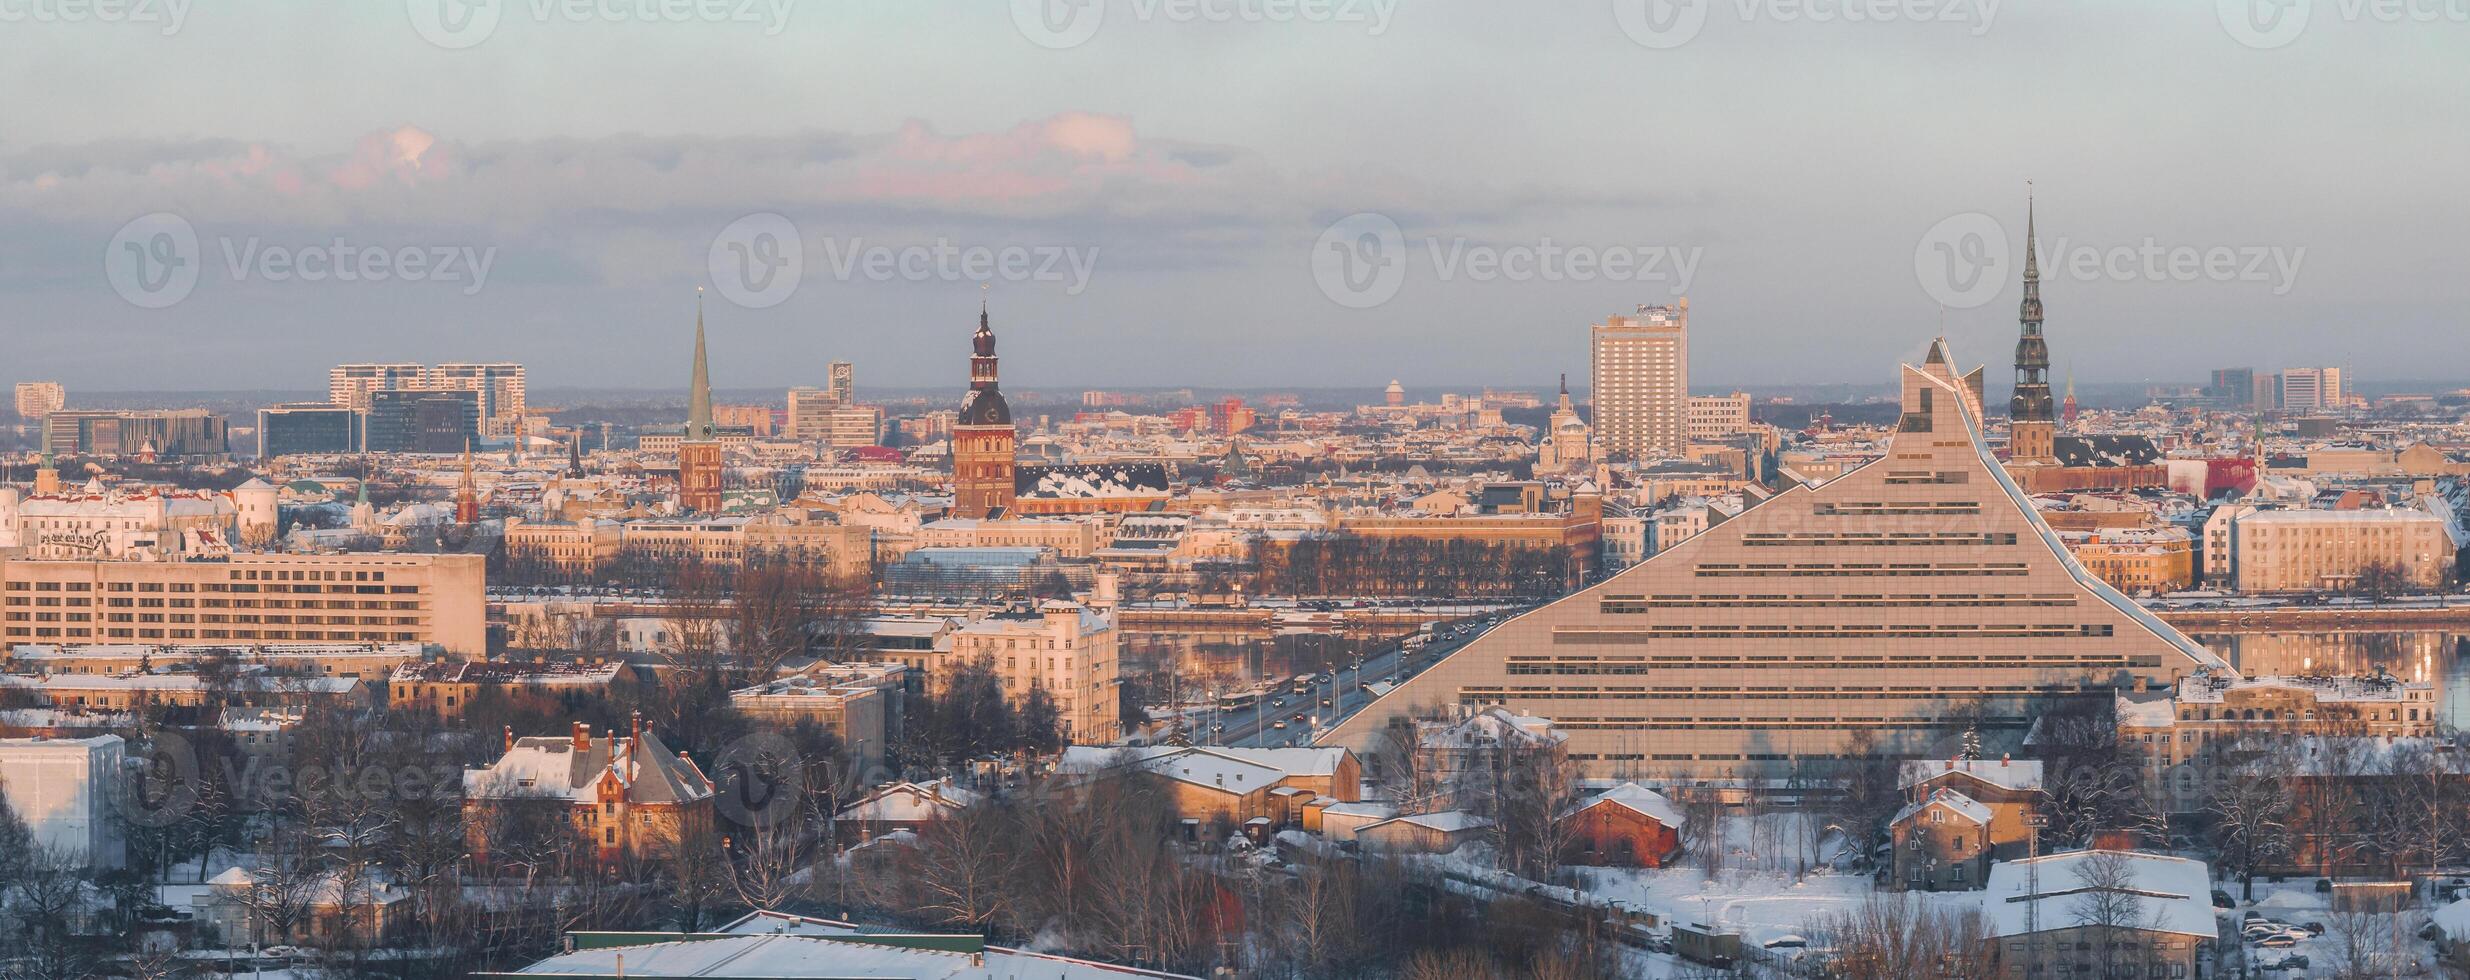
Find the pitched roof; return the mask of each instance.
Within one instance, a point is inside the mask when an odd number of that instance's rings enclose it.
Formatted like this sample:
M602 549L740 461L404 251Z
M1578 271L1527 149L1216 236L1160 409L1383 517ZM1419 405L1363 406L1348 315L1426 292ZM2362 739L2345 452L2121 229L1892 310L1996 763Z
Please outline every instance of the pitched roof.
M1573 812L1582 812L1600 805L1612 805L1628 809L1676 831L1683 827L1685 818L1671 800L1662 794L1632 782L1623 782L1589 799Z
M1934 805L1942 805L1976 824L1987 825L1993 820L1993 814L1987 806L1960 792L1949 788L1941 787L1925 799L1909 804L1888 821L1892 824L1901 823Z
M528 737L515 740L514 746L488 768L464 772L465 794L475 799L563 798L582 803L598 799L595 788L605 772L616 776L630 803L665 804L699 801L713 796L714 786L691 760L668 749L655 733L645 731L639 744L631 735L592 738L579 750L570 737Z
M1900 786L1908 789L1951 773L1972 778L1984 784L2013 791L2035 791L2043 789L2043 768L2041 760L1909 760L1903 763Z
M2150 920L2151 930L2210 939L2219 935L2210 899L2211 881L2207 865L2203 861L2132 851L2086 850L1994 864L1988 877L1984 904L1993 937L2022 936L2037 927L2041 932L2082 926L2089 895L2099 892L2123 892L2137 898L2136 920ZM2098 861L2119 860L2122 880L2114 888L2094 880Z

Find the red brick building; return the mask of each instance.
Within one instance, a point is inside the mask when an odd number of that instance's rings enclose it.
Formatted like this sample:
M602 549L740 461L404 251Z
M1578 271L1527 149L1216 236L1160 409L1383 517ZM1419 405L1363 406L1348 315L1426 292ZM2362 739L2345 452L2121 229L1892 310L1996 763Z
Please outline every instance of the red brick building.
M1672 859L1681 850L1680 833L1684 818L1677 807L1663 795L1633 783L1625 782L1587 800L1564 817L1563 862L1576 865L1657 868Z

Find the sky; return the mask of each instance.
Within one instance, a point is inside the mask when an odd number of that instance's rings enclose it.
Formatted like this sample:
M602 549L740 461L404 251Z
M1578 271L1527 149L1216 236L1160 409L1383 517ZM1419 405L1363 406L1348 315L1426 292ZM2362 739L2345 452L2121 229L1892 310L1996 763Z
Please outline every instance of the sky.
M194 4L189 0L0 0L0 381L51 378L85 390L322 389L325 368L342 361L521 360L537 386L683 387L700 287L717 386L821 385L830 359L855 361L860 386L960 385L981 300L1001 337L1005 380L1019 386L1520 386L1544 391L1562 371L1583 383L1590 323L1688 296L1693 387L1886 381L1939 333L1998 377L2013 348L2029 180L2056 380L2199 382L2212 367L2347 365L2362 379L2470 380L2459 229L2470 223L2470 4L2459 0L2206 0L2054 3L2011 0L590 0L379 0Z

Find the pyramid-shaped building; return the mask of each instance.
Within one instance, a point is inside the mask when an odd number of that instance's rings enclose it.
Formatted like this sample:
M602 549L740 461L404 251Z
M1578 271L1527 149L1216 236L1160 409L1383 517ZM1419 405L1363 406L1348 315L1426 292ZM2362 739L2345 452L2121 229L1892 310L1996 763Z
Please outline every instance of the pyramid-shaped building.
M1986 445L1981 434L1981 371L1958 376L1942 338L1920 366L1902 366L1901 420L1885 457L1821 485L1792 488L1602 583L1501 624L1325 734L1323 743L1372 748L1390 719L1461 704L1492 705L1551 719L1569 738L1570 758L1590 777L1772 778L1841 760L1861 730L1873 734L1871 753L1918 756L1941 751L1976 726L1995 750L2014 746L2054 698L2101 697L2136 684L2171 685L2201 666L2228 671L2221 659L2095 578L2076 563Z

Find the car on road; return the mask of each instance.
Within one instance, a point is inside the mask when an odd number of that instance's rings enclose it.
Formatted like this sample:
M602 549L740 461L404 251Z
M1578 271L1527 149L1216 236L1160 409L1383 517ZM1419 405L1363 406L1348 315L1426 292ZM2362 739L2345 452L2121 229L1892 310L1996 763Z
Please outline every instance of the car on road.
M1275 729L1283 730L1288 727L1288 721L1282 719L1275 722L1272 727Z
M2311 964L2307 956L2303 954L2290 954L2277 961L2259 964L2260 968L2267 971L2306 970L2310 968Z
M2287 933L2274 933L2255 940L2254 944L2262 948L2271 949L2282 949L2295 946L2300 939Z

